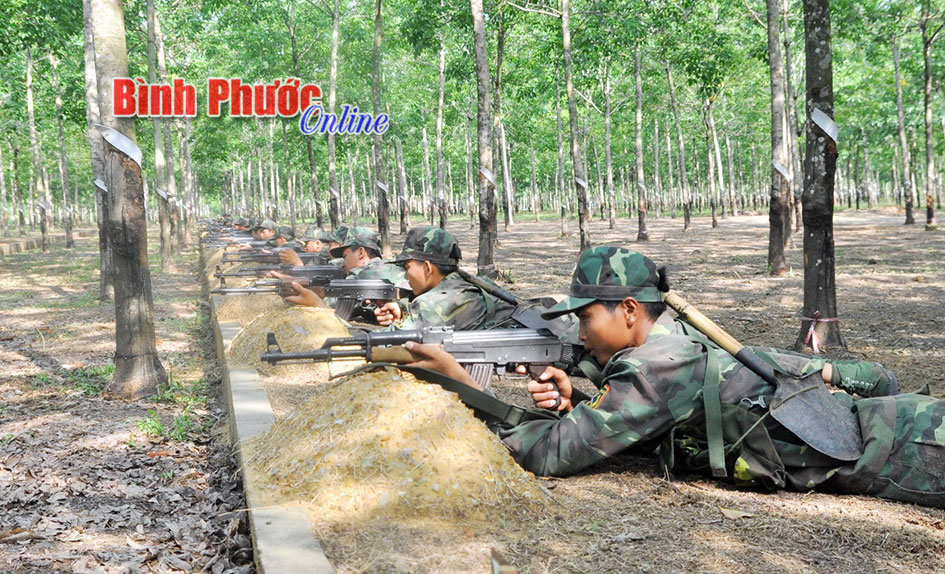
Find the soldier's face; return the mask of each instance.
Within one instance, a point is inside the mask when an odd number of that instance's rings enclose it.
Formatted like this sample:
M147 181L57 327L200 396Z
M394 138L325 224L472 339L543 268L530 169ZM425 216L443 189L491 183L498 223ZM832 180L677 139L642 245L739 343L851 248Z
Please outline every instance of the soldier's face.
M358 247L356 248L348 247L343 250L343 266L346 272L348 272L363 265L366 261L366 253L363 247Z
M411 288L415 295L419 295L428 291L440 282L438 279L433 277L431 264L417 260L407 260L404 265L405 271L405 276Z
M277 232L275 230L266 228L260 228L253 232L254 237L259 240L265 240L273 238Z
M276 238L275 242L277 246L282 246L289 242L288 241L285 237L281 237Z
M309 253L319 253L324 249L324 245L321 241L317 240L311 240L305 242L305 251Z
M601 302L595 302L579 310L577 314L580 322L579 327L579 338L584 345L586 351L601 365L605 365L615 353L629 346L633 340L632 335L632 329L627 320L627 310L622 303L611 312Z

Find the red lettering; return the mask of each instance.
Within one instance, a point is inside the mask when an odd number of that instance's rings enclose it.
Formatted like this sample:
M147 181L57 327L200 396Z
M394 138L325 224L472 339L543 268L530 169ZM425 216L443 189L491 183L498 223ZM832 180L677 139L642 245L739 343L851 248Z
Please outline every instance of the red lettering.
M113 114L117 117L126 117L135 115L135 82L129 78L115 78L113 82Z
M155 84L150 86L150 96L151 100L150 113L151 116L161 116L168 117L172 115L172 105L171 107L172 98L171 87L168 85Z
M208 108L207 115L213 117L220 117L220 103L229 101L230 88L229 83L226 79L220 78L210 78L208 81Z
M191 117L196 115L195 109L196 107L196 96L195 87L184 83L183 79L174 79L174 116L186 116Z
M251 85L242 84L239 78L235 78L231 80L231 86L230 90L233 95L231 99L230 112L230 116L248 116L252 115L253 96Z

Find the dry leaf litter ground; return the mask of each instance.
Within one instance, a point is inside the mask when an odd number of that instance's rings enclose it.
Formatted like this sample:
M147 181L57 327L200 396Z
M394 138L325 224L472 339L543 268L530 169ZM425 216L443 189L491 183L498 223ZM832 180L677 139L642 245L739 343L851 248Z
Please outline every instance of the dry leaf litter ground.
M359 376L342 383L305 385L311 400L295 410L300 395L279 401L279 388L270 388L280 419L271 431L272 440L252 444L256 469L271 479L274 499L310 505L326 553L341 572L486 572L491 550L498 550L523 572L945 572L945 511L868 498L812 493L739 491L697 476L678 476L672 483L656 472L654 460L627 454L573 478L525 481L554 496L532 514L518 491L505 490L507 512L495 514L487 501L478 513L455 509L497 490L475 454L485 448L490 458L503 452L492 435L471 432L458 442L438 435L436 414L414 419L403 413L423 413L440 391L413 397L415 386L392 375ZM901 213L881 211L837 213L836 231L841 328L849 348L829 350L834 357L868 356L896 369L907 391L929 381L936 396L945 394L939 374L945 371L945 337L941 302L945 293L944 234L901 225ZM764 275L767 234L766 216L727 218L713 231L703 217L695 220L695 230L683 234L681 220L650 219L651 242L636 243L636 222L621 220L616 231L595 220L591 227L594 244L626 244L669 266L673 286L745 343L790 347L799 333L803 278L799 249L790 250L791 273L779 278ZM509 288L523 296L565 293L577 254L576 237L559 238L556 223L520 223L500 236L496 263L513 281ZM428 477L438 477L438 456L446 473L463 472L466 500L453 500L448 487L434 505L424 505ZM527 405L521 380L506 378L495 383L501 397ZM467 262L475 261L476 234L455 223ZM405 452L413 459L432 443L433 464L404 465ZM454 426L481 428L464 409L449 418Z
M161 274L155 244L150 255L159 354L174 383L153 399L129 403L101 399L101 387L109 380L114 343L114 304L98 302L97 239L81 238L73 251L58 246L48 255L37 250L0 259L0 493L0 572L49 573L189 572L242 573L253 572L251 544L244 521L242 488L227 439L226 416L206 306L201 291L194 251L176 259L177 272Z

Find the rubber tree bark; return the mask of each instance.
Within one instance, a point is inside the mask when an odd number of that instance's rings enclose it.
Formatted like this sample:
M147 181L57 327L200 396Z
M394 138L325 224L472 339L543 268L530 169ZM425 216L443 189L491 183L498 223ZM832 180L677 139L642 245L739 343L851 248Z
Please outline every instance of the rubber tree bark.
M373 137L374 147L374 171L378 227L380 238L382 253L386 256L391 253L389 226L389 213L388 190L384 160L384 148L383 135L375 132ZM376 119L384 110L381 105L381 85L383 58L383 31L382 0L376 0L375 19L375 29L373 51L372 88L372 97L374 116Z
M170 242L170 220L167 202L157 195L159 226L161 270L169 273L172 263L172 256ZM152 84L158 83L156 35L155 29L156 19L154 5L154 0L148 0L146 7L148 72L149 80ZM163 132L164 122L155 116L152 120L154 145L155 181L156 187L161 188L166 192L166 183Z
M180 252L182 241L182 232L180 222L180 215L176 198L178 193L174 157L174 149L169 119L162 119L162 133L164 141L164 154L165 166L163 183L159 181L158 185L163 185L168 198L166 204L167 216L169 225L168 234L171 255ZM160 26L160 21L156 13L152 11L150 15L153 19L153 39L158 76L158 80L163 84L167 84L167 77L165 51ZM162 256L162 269L164 269L164 260ZM171 263L168 268L174 267ZM156 147L160 147L159 143Z
M33 90L33 55L32 48L26 48L27 63L26 68L26 96L30 142L33 162L33 170L35 181L35 187L31 197L41 198L36 202L39 206L40 212L41 242L42 252L47 254L50 250L48 231L50 214L46 208L46 202L41 199L48 196L42 172L42 165L43 161L35 121L35 112Z
M678 103L676 97L671 66L667 60L664 64L666 70L677 138L677 154L679 162L679 176L680 180L679 184L682 192L682 202L684 226L684 231L691 230L691 217L692 205L690 188L686 168L686 156L684 140L682 133Z
M437 110L435 147L436 159L436 194L439 211L439 228L446 229L448 214L445 196L445 181L446 173L443 149L443 112L444 108L446 53L445 37L441 32L440 36L438 101Z
M808 123L806 134L805 173L803 201L804 245L804 305L801 328L794 348L802 349L813 344L815 335L821 346L843 346L837 315L833 221L834 189L837 158L837 143L829 133L833 115L832 57L829 0L804 0L806 64L806 94ZM813 117L816 109L828 119L823 120L828 129L824 129ZM808 332L813 333L808 341Z
M643 103L642 88L642 57L639 41L635 47L635 81L636 99L635 122L635 175L638 201L637 206L638 226L637 241L649 241L649 234L647 228L647 215L648 203L647 192L644 182L644 173L642 127L642 107Z
M482 0L470 0L473 26L475 65L477 80L477 136L479 151L478 185L479 201L479 246L477 260L477 275L492 277L496 275L494 260L494 244L496 233L495 177L493 170L491 101L490 89L491 85Z
M105 398L136 400L153 395L161 385L167 385L167 376L156 352L152 295L147 249L147 233L141 167L130 157L109 146L105 156L105 182L108 188L109 206L106 228L113 255L116 326L115 372L104 392ZM135 136L133 118L115 118L113 112L113 80L118 77L128 77L127 55L124 24L120 0L91 0L91 17L101 120L103 124L123 134L133 142Z
M922 35L924 66L924 127L925 131L926 173L925 183L926 201L926 230L936 230L935 199L936 182L932 100L933 96L932 85L932 71L931 54L932 46L942 29L942 26L936 27L934 31L929 31L932 18L930 0L922 0L922 12L919 24Z
M581 147L578 132L578 119L575 92L573 82L571 46L570 9L570 0L561 0L561 13L562 47L566 89L566 95L568 100L570 131L570 145L572 161L572 171L577 193L580 242L580 250L583 251L591 247L587 190L587 178L584 168Z
M69 173L66 158L66 149L62 105L62 97L59 80L58 71L59 59L54 55L49 53L48 58L50 65L50 74L51 86L55 95L56 115L58 131L58 141L59 145L58 164L64 213L62 219L65 232L66 248L75 248L73 233L73 211L70 206Z
M560 232L562 237L567 236L567 197L571 194L566 190L565 159L565 152L563 142L561 115L561 101L559 71L558 66L555 67L555 79L556 97L555 101L556 121L557 167L556 182L558 189L558 195L560 202Z
M97 76L95 68L95 53L90 14L91 8L90 0L83 0L84 44L84 70L87 129L87 137L90 149L93 180L100 180L104 185L104 151L102 139L93 126L100 123ZM113 297L112 257L106 232L105 221L107 217L107 198L103 190L93 183L98 231L100 264L99 301L110 301Z
M790 184L786 176L787 168L784 140L785 89L780 34L779 0L767 0L768 45L771 112L771 148L769 200L769 236L767 270L769 274L779 276L787 272L788 268L785 257L785 244L789 234Z

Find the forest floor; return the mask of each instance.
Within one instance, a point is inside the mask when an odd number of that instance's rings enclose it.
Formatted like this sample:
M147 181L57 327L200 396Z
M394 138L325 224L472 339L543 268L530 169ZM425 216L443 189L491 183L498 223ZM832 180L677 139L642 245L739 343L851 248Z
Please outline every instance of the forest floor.
M113 351L113 306L98 303L95 239L80 239L76 252L30 253L0 258L0 508L0 572L249 572L252 568L240 484L233 465L211 336L191 253L177 260L177 273L159 273L154 245L151 258L159 352L175 383L154 399L131 403L105 401L100 395ZM555 508L528 523L510 519L494 524L455 525L352 524L318 532L327 555L340 572L486 572L494 549L525 574L560 572L945 572L945 511L857 496L743 491L700 477L684 475L667 482L650 459L623 455L578 476L541 482L553 493ZM847 350L829 349L831 356L864 356L895 368L905 391L929 382L935 396L945 396L945 319L942 303L945 298L945 232L901 226L902 216L893 210L839 212L835 219L839 316ZM674 288L746 344L792 347L800 329L803 276L799 246L788 251L792 272L777 278L764 275L767 250L767 216L725 218L712 230L706 217L695 219L693 231L682 233L682 220L665 217L649 220L650 242L636 243L636 220L620 219L616 231L595 220L590 227L593 243L629 245L668 267ZM495 262L513 281L507 287L525 296L566 293L577 254L576 223L569 222L570 237L561 238L557 219L538 224L521 222L501 234ZM469 270L474 267L477 235L465 222L453 221ZM520 380L496 383L501 396L526 405ZM403 238L394 235L395 251Z
M531 522L509 519L500 523L425 527L406 523L331 525L319 532L326 554L340 572L487 572L490 553L495 549L522 573L655 572L835 573L840 572L945 572L945 511L866 497L780 491L771 493L738 490L700 476L680 475L667 482L652 459L624 455L572 478L543 480L558 507ZM903 215L889 208L836 213L835 232L840 327L847 349L827 349L828 356L880 360L898 373L903 389L910 392L928 381L935 396L945 396L945 319L942 303L945 298L945 231L925 232L922 225L903 227ZM695 218L692 231L682 232L682 218L649 219L650 242L636 242L637 220L620 219L614 231L598 219L591 223L592 243L630 246L668 267L672 286L745 344L791 348L800 333L803 296L802 236L794 233L795 246L787 251L791 271L780 278L765 275L768 225L766 214L723 218L715 230L707 217ZM575 221L569 222L570 237L561 238L559 221L521 222L500 233L495 263L511 282L505 286L523 296L566 294L578 252ZM468 229L468 222L450 221L450 230L458 234L467 270L474 271L478 231ZM493 385L501 398L526 406L530 403L521 380L504 378ZM401 236L393 237L394 250L399 252Z
M227 420L206 305L198 281L194 250L175 258L175 272L161 273L156 242L152 242L150 256L158 350L171 382L151 399L134 402L104 400L100 395L112 372L111 356L114 352L114 304L98 302L97 238L78 238L75 250L56 245L48 255L36 250L0 258L0 509L0 572L73 573L176 572L252 573L252 546L246 528L242 487L228 441Z

